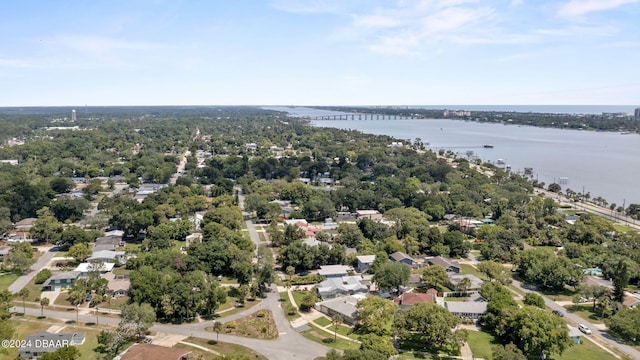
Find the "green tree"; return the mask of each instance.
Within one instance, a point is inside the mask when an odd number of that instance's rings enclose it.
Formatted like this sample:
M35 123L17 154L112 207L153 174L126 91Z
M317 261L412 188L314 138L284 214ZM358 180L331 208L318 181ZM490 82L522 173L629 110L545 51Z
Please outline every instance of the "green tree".
M43 297L40 299L41 311L41 317L44 317L43 310L44 312L44 307L48 306L50 302L49 298L45 297Z
M403 341L411 338L413 342L417 339L427 347L436 346L444 346L456 352L466 339L466 330L461 330L451 331L458 325L460 320L457 316L453 315L446 309L434 303L416 303L410 309L399 312L394 325L399 337Z
M360 350L366 351L370 351L375 353L384 355L386 359L397 354L397 352L389 336L380 336L373 333L369 333L359 337L360 343Z
M30 244L26 242L22 242L12 246L7 255L5 262L11 265L12 272L13 272L19 275L23 274L33 263L33 252L32 248Z
M25 288L23 288L18 292L18 296L22 299L23 305L23 313L27 314L26 313L26 302L25 304L26 299L30 294L30 293L29 289Z
M511 275L509 271L501 264L491 260L486 260L481 262L477 265L477 269L486 275L490 281L497 280L500 284L505 285L509 284L511 281Z
M72 246L71 247L68 252L68 255L74 258L76 262L77 263L81 263L91 255L91 249L90 249L88 244L86 243L79 243Z
M301 311L309 311L315 304L315 303L319 301L319 299L315 291L307 291L302 298L300 304L298 304Z
M628 286L630 275L629 276L628 266L625 260L620 259L617 264L613 272L612 280L614 287L614 291L613 295L615 301L622 303L624 300L624 292L626 287Z
M468 288L472 285L471 280L467 277L463 277L455 287L455 290L459 291L466 292Z
M545 304L544 300L541 296L537 294L532 292L529 292L525 294L523 303L526 305L529 305L544 309L545 308Z
M77 348L73 346L64 346L57 349L53 352L49 352L40 357L39 359L44 360L76 360L80 358L81 354Z
M44 207L37 211L37 220L34 221L33 226L30 230L30 235L34 238L46 242L55 244L60 238L63 231L63 226L56 218L52 210L48 207Z
M140 304L136 303L131 303L123 306L121 314L121 320L119 326L132 332L133 333L137 334L138 337L151 326L156 319L156 315L154 309L149 304L145 303Z
M400 292L400 287L408 284L408 282L411 270L408 265L398 262L388 262L383 264L377 269L373 279L380 288L390 291Z
M637 344L640 340L640 307L635 307L633 308L625 308L618 312L610 318L605 319L605 323L611 332L623 339Z
M512 329L508 340L512 341L522 350L525 355L540 355L544 352L547 353L562 354L572 343L568 333L568 329L564 321L545 310L530 306L526 306L516 311L511 323Z
M393 318L398 308L398 307L393 301L375 296L370 296L357 302L359 328L362 332L369 333L373 333L380 336L389 334Z
M223 326L222 322L218 321L214 321L213 325L213 329L216 333L217 336L216 341L217 343L219 340L219 333L222 331L223 327Z
M334 327L334 343L337 342L337 334L338 326L343 323L344 320L340 314L334 314L331 319L332 324Z
M494 360L527 360L527 358L517 346L512 343L505 345L497 345L492 348L492 355Z
M422 281L424 285L429 288L441 289L447 285L450 281L445 269L441 266L434 265L425 267L422 272Z
M291 266L287 266L285 270L285 273L289 276L289 280L291 280L293 275L295 274L295 267Z

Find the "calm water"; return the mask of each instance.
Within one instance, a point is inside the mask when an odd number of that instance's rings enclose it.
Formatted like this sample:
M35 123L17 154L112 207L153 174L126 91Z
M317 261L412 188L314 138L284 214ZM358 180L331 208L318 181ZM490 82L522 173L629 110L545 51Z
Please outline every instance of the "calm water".
M450 120L412 120L362 120L314 121L314 126L358 130L366 133L381 134L412 141L419 138L433 150L444 149L455 151L462 157L466 157L469 152L485 161L496 162L499 158L512 167L512 171L523 172L525 167L533 167L533 177L548 184L554 181L559 182L561 177L567 178L566 183L561 184L563 191L568 188L578 192L589 192L592 198L600 196L619 205L634 203L640 203L640 188L637 181L640 176L640 136L635 134L623 135L619 133L553 129L513 125L491 124ZM311 109L306 113L304 108L278 108L282 111L288 111L299 116L320 116L340 113ZM493 149L482 148L486 144L494 145Z

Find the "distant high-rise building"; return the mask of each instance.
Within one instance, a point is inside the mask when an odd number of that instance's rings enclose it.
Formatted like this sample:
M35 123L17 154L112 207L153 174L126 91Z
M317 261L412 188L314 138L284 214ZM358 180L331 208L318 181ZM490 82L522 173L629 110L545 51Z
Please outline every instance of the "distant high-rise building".
M71 112L71 121L74 122L76 121L76 111L74 108Z
M635 119L640 119L640 107L638 108L636 108L634 114Z

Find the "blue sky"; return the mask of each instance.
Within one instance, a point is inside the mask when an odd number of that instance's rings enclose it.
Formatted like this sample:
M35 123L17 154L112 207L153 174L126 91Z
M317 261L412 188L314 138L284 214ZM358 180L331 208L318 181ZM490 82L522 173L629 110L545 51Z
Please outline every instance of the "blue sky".
M640 0L316 0L144 0L74 1L24 0L0 2L0 106L151 105L232 105L239 104L284 105L396 105L477 104L640 104Z

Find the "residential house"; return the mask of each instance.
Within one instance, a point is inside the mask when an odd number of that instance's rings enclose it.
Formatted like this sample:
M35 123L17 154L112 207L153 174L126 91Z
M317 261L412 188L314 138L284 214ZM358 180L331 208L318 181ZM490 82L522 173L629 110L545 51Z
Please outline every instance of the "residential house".
M202 240L202 234L200 233L193 233L189 235L188 235L185 240L186 240L186 247L189 247L192 243L197 242L201 242Z
M0 246L0 261L2 261L5 259L9 252L11 248L10 246Z
M111 272L108 272L100 276L109 282L107 283L108 290L107 294L113 297L122 297L129 296L130 284L129 278L123 275L116 275Z
M640 305L640 294L635 294L637 295L633 296L626 295L623 300L623 305L627 307L632 308L636 306Z
M46 353L54 352L59 348L66 346L73 346L82 345L86 339L86 332L62 333L51 333L44 331L42 331L35 334L27 336L24 341L25 346L19 348L19 353L21 358L32 359L42 356Z
M105 232L105 237L109 237L118 238L120 241L124 235L124 231L120 230L113 230Z
M359 293L368 293L370 284L368 281L364 281L361 276L342 276L340 277L330 277L318 284L316 286L319 296L323 299L327 299L334 298L341 295L353 295Z
M358 219L365 218L376 221L380 221L383 220L383 215L377 210L356 210L356 218Z
M131 346L120 358L120 360L144 360L148 359L165 360L186 360L191 352L191 350L186 349L174 348L144 343L139 343Z
M470 280L470 286L466 289L467 291L472 290L479 290L482 285L483 285L484 281L476 276L471 274L461 274L450 272L449 271L448 275L452 288L455 289L462 279L466 278Z
M338 277L342 277L353 271L352 267L344 265L323 265L325 266L320 266L320 270L318 270L318 274L326 278Z
M376 255L359 255L361 256L356 256L357 262L356 271L360 273L361 273L367 270L373 263L375 261Z
M344 322L350 325L355 325L358 317L357 302L360 300L365 298L365 296L342 296L336 298L323 301L315 304L315 309L331 317L337 314L341 316Z
M569 329L569 336L572 340L574 344L580 344L581 342L581 338L583 334L577 327L572 327L574 326L567 325L567 326Z
M460 273L460 263L438 256L436 257L429 257L425 258L425 264L432 266L441 266L449 273Z
M112 236L106 236L95 239L94 252L107 250L110 251L114 251L119 246L125 245L120 236L120 238Z
M86 262L101 261L107 263L118 263L122 264L126 263L125 252L123 251L100 250L98 251L94 251L90 257L86 259Z
M97 271L101 274L112 271L115 265L114 263L100 263L102 262L90 263L85 262L78 265L74 271L79 272L81 277L88 277L90 271Z
M72 287L73 283L81 276L80 272L74 271L64 271L62 272L54 272L50 278L46 280L43 284L43 291L57 291L65 289Z
M390 260L403 263L407 265L412 266L414 265L414 260L410 256L403 252L395 252L389 256Z
M14 229L19 232L29 232L37 218L25 218L14 224Z
M393 300L401 309L408 309L416 303L425 303L430 302L435 303L437 296L437 290L433 289L429 289L426 293L405 292Z
M445 301L443 306L452 314L464 318L473 319L477 319L481 316L487 312L487 302L483 300L476 301L451 301L453 302Z

